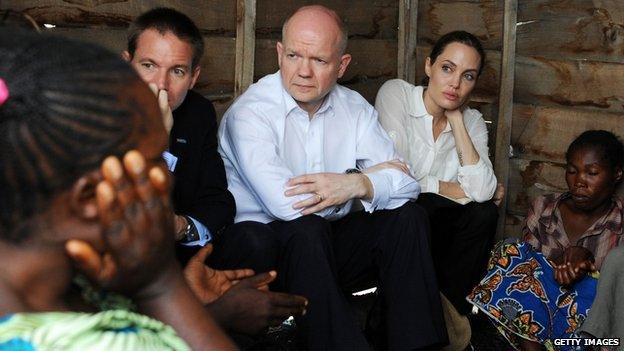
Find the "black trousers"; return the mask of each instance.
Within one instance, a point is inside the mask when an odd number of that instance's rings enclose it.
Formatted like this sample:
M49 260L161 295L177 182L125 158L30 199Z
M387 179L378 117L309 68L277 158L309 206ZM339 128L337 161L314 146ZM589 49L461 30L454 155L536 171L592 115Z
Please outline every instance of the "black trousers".
M440 346L448 342L428 240L429 226L425 210L410 202L397 209L377 211L373 213L355 212L333 223L315 215L305 216L292 221L275 221L268 224L244 222L235 225L216 240L214 254L208 263L221 269L249 267L259 271L277 269L277 289L307 297L310 303L307 314L296 321L301 332L299 342L302 349L315 350L368 350L369 346L350 309L345 294L363 288L378 286L378 304L383 312L384 332L388 341L379 348L391 350L411 350Z
M431 226L431 242L432 254L439 286L443 293L461 314L467 314L472 306L464 299L485 274L488 257L494 243L498 214L498 207L491 201L481 203L471 202L465 205L461 205L443 197L432 193L422 193L416 202L427 211Z

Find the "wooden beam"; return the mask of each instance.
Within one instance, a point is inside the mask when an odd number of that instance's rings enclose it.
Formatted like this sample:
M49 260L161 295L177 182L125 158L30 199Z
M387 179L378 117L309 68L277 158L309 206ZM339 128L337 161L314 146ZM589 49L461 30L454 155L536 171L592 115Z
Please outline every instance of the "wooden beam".
M399 0L399 17L398 40L398 51L397 74L398 78L402 79L410 83L415 84L416 80L416 58L417 34L418 0Z
M499 182L503 184L507 190L509 187L509 149L511 137L511 128L513 108L513 100L515 61L516 31L518 0L505 0L503 31L503 43L501 65L501 76L499 99L499 107L496 137L495 158L495 172ZM507 206L507 195L499 207L499 220L497 230L497 238L501 239L504 235L504 230Z
M235 84L234 88L235 96L242 94L253 82L254 70L255 44L256 3L256 0L237 0L237 13L236 24L237 22L236 39L235 70Z

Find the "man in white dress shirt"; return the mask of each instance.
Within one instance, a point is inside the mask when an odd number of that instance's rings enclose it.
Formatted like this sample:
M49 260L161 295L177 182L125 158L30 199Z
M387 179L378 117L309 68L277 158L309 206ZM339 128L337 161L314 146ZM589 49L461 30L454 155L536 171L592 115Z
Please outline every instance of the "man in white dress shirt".
M365 350L370 347L351 314L344 292L377 284L380 328L384 337L372 341L379 349L410 350L433 347L445 343L447 338L428 243L428 224L424 211L410 200L417 199L420 187L397 156L392 143L377 121L377 112L358 93L336 84L348 66L352 56L345 54L347 35L343 23L334 11L320 6L309 6L297 10L284 24L282 39L277 45L280 71L265 77L249 88L225 113L219 132L220 150L226 169L229 187L237 203L236 223L248 221L265 224L266 232L249 239L248 244L271 242L279 250L272 265L278 270L278 288L307 297L310 303L307 315L297 319L300 347L311 350ZM360 202L365 211L349 213L354 201Z

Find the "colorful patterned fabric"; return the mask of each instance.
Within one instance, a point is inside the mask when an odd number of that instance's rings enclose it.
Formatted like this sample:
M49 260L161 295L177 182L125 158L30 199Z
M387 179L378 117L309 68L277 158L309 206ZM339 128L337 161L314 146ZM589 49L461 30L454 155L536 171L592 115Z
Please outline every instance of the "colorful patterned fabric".
M591 251L594 255L596 267L600 269L603 261L609 251L624 241L623 229L624 217L624 207L620 198L614 196L610 209L604 216L599 219L580 237L576 243L570 243L564 228L559 208L560 202L571 196L570 192L561 194L553 194L537 197L529 211L523 228L524 240L532 245L534 249L541 252L549 259L554 259L562 254L567 247L574 246L581 246Z
M187 344L180 338L176 334L172 328L158 321L142 315L122 310L111 310L94 314L73 312L21 313L0 317L0 351L43 351L47 350L82 351L88 350L99 351L131 350L135 351L148 350L173 350L186 351L190 350Z
M548 350L574 350L573 346L556 348L552 342L554 338L571 338L585 319L596 294L597 278L593 276L587 276L568 290L562 287L555 281L553 268L547 259L541 253L537 252L527 243L518 243L501 242L494 249L488 264L488 274L472 291L467 300L486 313L514 347L519 348L519 337L540 343L546 346Z

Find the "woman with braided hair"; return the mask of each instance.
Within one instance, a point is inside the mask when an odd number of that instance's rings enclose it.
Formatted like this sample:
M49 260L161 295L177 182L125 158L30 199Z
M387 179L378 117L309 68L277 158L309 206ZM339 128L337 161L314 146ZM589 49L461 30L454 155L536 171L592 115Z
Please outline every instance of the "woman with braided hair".
M0 349L47 350L190 349L230 350L235 348L210 317L188 287L173 255L173 228L168 196L168 177L161 159L167 140L155 97L129 66L114 54L96 46L48 36L3 31L0 35L0 264L3 268L0 272ZM118 309L95 313L72 295L72 282L79 271L95 285L131 298L138 313Z

